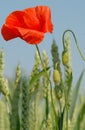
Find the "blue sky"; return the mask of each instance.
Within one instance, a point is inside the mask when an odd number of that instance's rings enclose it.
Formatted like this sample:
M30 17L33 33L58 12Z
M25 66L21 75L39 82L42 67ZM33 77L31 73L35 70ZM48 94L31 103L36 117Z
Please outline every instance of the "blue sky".
M75 33L79 43L79 45L81 49L85 56L85 14L85 0L43 0L2 0L0 4L0 29L4 22L7 15L13 11L17 10L21 10L26 8L38 5L47 5L51 8L52 14L52 19L54 26L54 30L52 35L50 34L46 34L44 39L42 43L39 46L39 47L41 51L46 50L47 54L48 53L50 61L51 61L51 56L50 52L53 38L55 38L57 43L59 47L60 55L62 51L62 36L63 32L67 29L72 29ZM4 47L5 53L5 72L4 72L6 76L11 77L14 73L16 71L14 71L18 63L22 64L21 65L21 66L26 73L29 73L33 66L34 56L35 50L35 46L31 45L30 45L26 43L20 39L19 38L11 40L7 42L2 38L1 33L0 35L0 48ZM85 66L85 62L83 61L82 60L78 52L74 41L72 37L71 36L72 42L72 46L71 44L72 50L72 57L73 71L75 82L78 78L78 77L82 70Z

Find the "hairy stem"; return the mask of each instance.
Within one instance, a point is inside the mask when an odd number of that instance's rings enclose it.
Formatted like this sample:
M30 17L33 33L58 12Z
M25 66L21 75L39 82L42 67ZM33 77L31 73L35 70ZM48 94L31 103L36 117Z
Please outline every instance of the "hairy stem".
M60 113L60 121L59 126L59 130L62 130L62 114L61 107L61 103L59 99L59 101Z
M62 38L63 45L64 47L64 42L65 34L68 32L72 33L73 36L76 44L76 46L81 57L85 62L85 58L80 49L79 46L78 42L75 35L73 31L69 29L68 29L64 31Z
M68 106L66 104L66 130L68 130Z
M50 79L48 75L45 67L44 66L41 56L39 49L37 45L35 45L39 55L43 69L45 70L45 73L47 77L50 84L51 90L50 88L51 97L52 105L55 117L56 120L57 118L57 116L55 108L53 101L52 89L52 85Z

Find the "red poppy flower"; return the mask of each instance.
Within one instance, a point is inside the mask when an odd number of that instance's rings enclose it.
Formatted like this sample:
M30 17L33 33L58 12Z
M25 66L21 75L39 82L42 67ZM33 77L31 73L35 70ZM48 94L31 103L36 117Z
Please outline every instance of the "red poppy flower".
M33 44L37 44L41 42L43 40L44 36L45 33L48 32L52 33L53 27L53 25L51 19L51 12L49 7L47 6L35 6L37 7L28 8L24 10L20 11L15 11L10 14L6 19L5 25L4 23L1 30L1 34L2 33L4 39L7 41L7 40L11 40L11 39L19 37L28 43Z

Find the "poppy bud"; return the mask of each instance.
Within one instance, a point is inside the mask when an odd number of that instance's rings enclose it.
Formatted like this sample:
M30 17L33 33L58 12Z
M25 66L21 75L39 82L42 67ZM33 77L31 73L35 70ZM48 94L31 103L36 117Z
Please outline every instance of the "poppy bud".
M56 84L58 84L60 81L60 75L58 70L56 68L53 72L53 79Z
M62 54L62 61L63 65L66 65L69 61L69 56L68 52L64 51Z

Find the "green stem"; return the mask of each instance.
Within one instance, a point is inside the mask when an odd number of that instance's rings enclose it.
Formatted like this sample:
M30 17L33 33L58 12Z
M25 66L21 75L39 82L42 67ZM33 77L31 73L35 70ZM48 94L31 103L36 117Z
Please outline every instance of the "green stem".
M47 77L50 84L51 90L50 89L51 97L52 105L55 117L56 121L57 120L57 116L55 108L53 101L52 89L52 85L49 77L45 67L44 66L41 56L39 49L37 45L38 44L35 45L39 55L42 66L45 71L45 73Z
M48 118L49 110L48 105L48 94L45 100L46 102L46 121Z
M61 103L59 99L59 101L60 113L60 119L59 126L59 130L62 130L62 116Z
M10 94L7 98L6 96L5 98L8 108L8 113L11 114L11 110L12 102Z
M80 49L79 46L78 42L75 35L73 31L69 29L65 30L62 37L63 47L64 45L65 41L64 43L65 35L67 32L71 32L74 38L76 45L77 48L82 59L85 61L85 58Z
M64 90L65 96L65 104L66 116L66 130L68 130L68 112L67 99L67 92L68 91Z
M37 97L35 92L34 97L34 123L35 121L34 125L35 129L36 130L36 125L37 127L36 122L37 122L36 115L36 109L37 105L36 102L37 98L36 100Z
M37 51L40 58L41 63L43 68L44 68L43 62L41 56L39 49L37 44L35 45L37 50Z
M66 130L68 130L68 107L66 103Z

